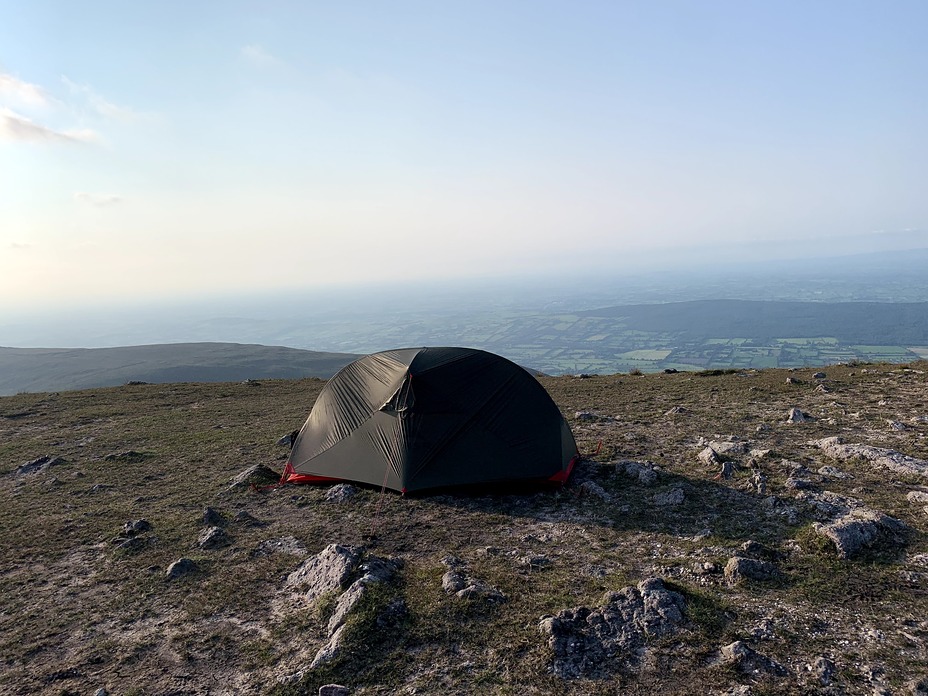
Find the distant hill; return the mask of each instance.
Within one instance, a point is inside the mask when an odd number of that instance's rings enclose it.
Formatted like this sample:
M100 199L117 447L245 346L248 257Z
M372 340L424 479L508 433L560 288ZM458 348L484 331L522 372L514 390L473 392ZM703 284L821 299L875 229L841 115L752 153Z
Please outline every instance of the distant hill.
M828 336L848 344L917 346L928 345L928 302L905 303L851 302L826 303L822 302L727 300L699 300L686 302L615 306L581 312L580 316L622 318L629 327L639 331L684 334L692 338L728 338L743 337L761 340L786 337L805 338Z
M248 379L267 379L313 377L327 378L359 356L351 354L319 352L274 346L206 342L86 349L26 348L0 347L0 396L24 392L59 391L121 385L131 380L153 383L238 381Z

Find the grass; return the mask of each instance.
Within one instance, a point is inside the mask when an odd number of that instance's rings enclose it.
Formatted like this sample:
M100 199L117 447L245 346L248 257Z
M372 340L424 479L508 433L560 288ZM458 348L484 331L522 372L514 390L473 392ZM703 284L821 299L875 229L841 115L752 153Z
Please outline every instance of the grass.
M410 497L364 489L348 504L326 503L323 488L290 487L262 492L228 488L231 476L256 463L283 468L277 439L302 423L323 383L318 380L223 384L140 385L54 394L24 394L0 398L0 648L6 659L0 691L91 692L102 685L119 694L144 683L146 694L179 689L175 676L185 675L184 689L205 690L216 678L253 692L306 693L331 680L352 685L353 693L384 694L416 689L416 693L583 694L665 692L697 693L739 684L745 676L705 665L720 645L740 639L794 670L783 684L754 684L756 693L809 691L804 665L827 653L839 663L838 683L851 694L868 687L861 665L880 663L892 684L928 666L902 633L928 641L928 598L910 556L928 552L925 515L904 494L924 481L900 479L863 461L831 462L806 443L832 434L928 459L928 425L892 432L884 421L928 412L926 376L901 365L860 364L826 368L829 394L815 391L814 369L546 378L542 381L571 423L578 445L591 461L582 469L610 495L608 502L579 496L575 487L515 495ZM599 606L603 594L658 575L686 596L689 633L652 646L662 670L617 676L615 682L562 682L547 672L551 655L538 630L539 618L576 606ZM321 644L334 595L283 618L274 613L286 577L304 558L285 554L254 555L260 542L292 535L314 554L330 543L368 546L368 552L405 561L398 581L371 594L351 621L350 648L341 660L291 685L274 686L280 677L306 667ZM782 486L791 470L784 460L805 464L816 487L852 497L905 521L911 530L903 545L844 562L812 529L813 513ZM779 504L769 508L748 488L747 455L731 480L719 480L696 459L700 441L731 437L774 453L758 461ZM729 586L720 574L694 575L694 562L725 563L750 538L773 550L782 581ZM449 596L441 589L442 557L451 554L463 559L471 575L501 590L508 600L498 606ZM204 506L220 510L233 544L213 552L196 548ZM662 472L653 487L614 473L616 459L651 460ZM126 521L142 518L153 524L139 549L118 552L112 542ZM65 460L40 475L14 476L15 467L46 453ZM196 561L199 572L168 583L163 571L181 555ZM378 626L380 608L400 598L409 612L399 625ZM657 507L654 496L680 486L686 494L680 506ZM612 423L574 423L572 414L583 409L614 416ZM758 643L751 638L754 625L772 616L775 638ZM783 422L792 405L814 414L818 420L795 426ZM827 463L855 477L824 482L814 472ZM259 519L262 527L234 523L239 509ZM549 565L534 569L522 559L545 554ZM884 635L882 642L860 637L871 629ZM106 457L131 450L145 456ZM682 414L664 415L674 406L685 406ZM793 507L794 521L780 512Z

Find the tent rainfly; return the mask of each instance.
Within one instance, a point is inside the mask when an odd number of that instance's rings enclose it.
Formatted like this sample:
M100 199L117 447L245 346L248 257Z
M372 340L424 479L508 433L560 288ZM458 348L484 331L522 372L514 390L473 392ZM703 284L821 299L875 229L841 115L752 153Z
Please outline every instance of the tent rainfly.
M405 492L456 486L526 481L547 481L563 485L578 457L577 446L564 417L540 383L525 369L498 355L470 348L437 347L398 349L365 356L346 366L326 384L293 444L281 482L306 483L353 481Z

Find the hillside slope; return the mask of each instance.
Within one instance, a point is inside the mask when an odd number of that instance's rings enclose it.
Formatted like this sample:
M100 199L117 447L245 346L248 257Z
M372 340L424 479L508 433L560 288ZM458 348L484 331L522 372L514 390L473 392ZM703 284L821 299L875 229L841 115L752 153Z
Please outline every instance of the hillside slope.
M281 471L286 453L273 442L302 423L324 383L316 379L203 384L144 385L0 397L0 693L231 694L235 693L314 694L323 683L344 683L352 694L917 694L928 665L928 374L918 365L831 366L823 378L811 370L541 378L565 414L586 457L565 489L406 497L368 488L295 486L265 489L233 484L234 477L257 464Z
M207 382L314 377L328 378L358 356L349 354L318 352L275 346L204 342L87 349L17 348L0 347L0 396L23 392L59 391L121 385L129 381L164 383L191 381Z

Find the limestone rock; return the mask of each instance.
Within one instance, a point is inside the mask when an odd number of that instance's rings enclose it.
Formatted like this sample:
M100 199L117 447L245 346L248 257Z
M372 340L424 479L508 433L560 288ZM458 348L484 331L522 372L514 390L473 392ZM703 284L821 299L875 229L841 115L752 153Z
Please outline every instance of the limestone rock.
M796 423L807 422L815 420L810 414L804 412L800 409L796 407L792 407L789 412L786 419L787 423Z
M914 490L907 493L906 498L909 502L920 504L928 503L928 492L922 491L918 491Z
M14 470L13 474L19 476L38 473L42 473L51 467L67 463L62 457L53 457L50 455L45 455L21 465Z
M463 562L455 557L446 557L442 562L450 569L442 576L442 587L446 593L454 595L459 598L483 600L490 603L500 603L506 600L505 595L499 590L475 578L468 573Z
M280 479L280 474L279 474L263 464L256 464L242 471L238 474L230 479L230 483L229 488L248 488L253 484L259 486L277 483Z
M822 372L816 372L811 376L815 379L825 379L826 377L826 373Z
M318 696L349 696L350 692L347 686L335 684L328 684L319 687Z
M123 526L123 535L127 537L133 537L151 530L151 525L146 519L141 519L137 520L131 520L126 522Z
M166 572L166 576L169 581L191 573L197 570L198 568L197 564L191 559L183 557L169 565Z
M288 576L285 585L304 594L304 598L311 602L326 593L343 590L351 575L360 565L363 549L358 547L345 546L331 544L319 553L303 562L300 566Z
M208 506L204 510L202 514L202 521L205 525L212 526L222 526L225 522L225 518L218 511L213 508Z
M732 665L740 672L751 675L767 675L780 677L788 675L787 670L777 662L757 652L741 641L737 641L721 648L721 660L723 664Z
M840 558L849 558L881 541L895 543L906 528L904 523L883 513L866 508L857 508L830 524L815 524L814 529L821 535L825 536L833 542Z
M640 666L642 650L650 639L671 635L683 629L685 602L683 596L666 588L660 579L653 578L642 581L637 587L627 587L617 592L609 592L604 596L603 605L597 608L579 607L562 611L555 616L542 618L538 628L547 638L547 645L555 652L551 670L558 676L565 679L605 677L616 670L634 670Z
M391 581L399 567L399 562L372 556L357 568L361 575L338 597L335 607L327 625L328 641L317 653L310 666L313 669L329 662L341 653L346 635L346 619L366 594L371 585Z
M841 437L830 437L813 441L808 444L819 448L825 455L838 460L846 460L855 458L860 458L899 474L913 475L928 478L928 460L920 459L903 454L894 450L859 444L853 444L845 443Z
M848 479L854 479L853 475L844 472L832 466L825 465L819 468L817 473L828 478L843 480Z
M219 527L210 527L203 530L198 539L197 545L202 549L207 550L212 550L224 547L231 543L231 539L227 533Z
M727 563L724 570L725 579L732 583L738 583L745 579L766 581L779 577L780 573L776 566L769 562L755 559L735 556L731 558Z
M345 483L340 483L329 488L325 495L325 500L328 502L344 502L349 500L357 494L358 490L355 486Z
M621 461L616 464L616 472L637 480L641 485L650 486L654 484L658 477L658 473L654 465L650 462Z
M593 498L603 501L608 501L611 497L600 485L592 481L584 481L579 487L579 492L582 497Z
M810 667L810 671L814 674L820 683L824 686L828 686L831 682L836 672L836 667L833 661L823 656L817 659Z

